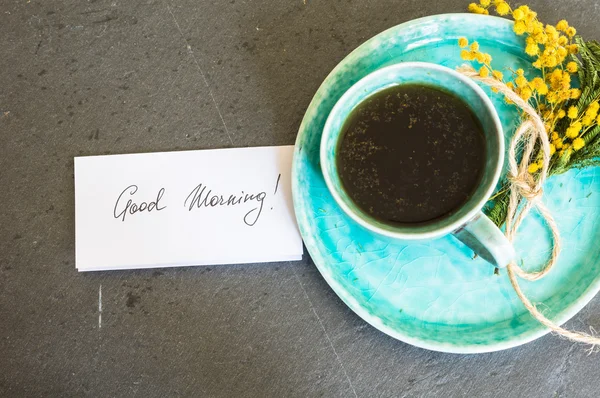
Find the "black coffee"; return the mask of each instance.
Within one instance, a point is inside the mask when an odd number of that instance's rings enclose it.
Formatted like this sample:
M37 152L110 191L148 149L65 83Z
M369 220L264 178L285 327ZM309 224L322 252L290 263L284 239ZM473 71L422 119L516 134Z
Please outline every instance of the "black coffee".
M422 223L434 220L451 214L468 200L480 182L485 161L485 144L482 126L471 110L460 98L439 89L421 85L400 85L383 90L369 97L354 109L344 124L337 155L337 165L343 187L358 207L375 218L387 223Z

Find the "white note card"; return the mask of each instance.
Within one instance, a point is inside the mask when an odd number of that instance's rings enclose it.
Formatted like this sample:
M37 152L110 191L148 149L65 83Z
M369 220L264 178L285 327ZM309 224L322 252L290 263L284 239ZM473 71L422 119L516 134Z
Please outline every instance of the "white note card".
M90 271L181 266L269 262L297 260L302 258L303 246L294 215L291 191L291 170L293 146L282 146L118 155L75 157L75 222L76 266L79 271Z

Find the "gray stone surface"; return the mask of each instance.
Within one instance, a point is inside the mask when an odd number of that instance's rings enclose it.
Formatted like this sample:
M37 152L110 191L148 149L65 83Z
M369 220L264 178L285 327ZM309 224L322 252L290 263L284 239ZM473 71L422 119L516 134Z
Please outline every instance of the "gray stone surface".
M307 255L302 262L81 274L74 267L73 156L79 155L284 144L292 144L305 109L318 86L335 64L365 39L400 22L435 13L463 11L468 1L381 0L377 1L175 0L63 0L3 0L0 4L0 362L0 396L161 396L352 397L430 396L453 397L596 397L600 386L598 354L589 356L584 348L552 336L503 352L471 356L442 354L411 347L378 332L351 312L325 283ZM596 20L600 10L599 1L536 1L530 3L546 21L568 18L586 37L600 38ZM596 299L568 324L581 330L591 325L600 330L600 300ZM98 328L98 298L102 286L103 326Z

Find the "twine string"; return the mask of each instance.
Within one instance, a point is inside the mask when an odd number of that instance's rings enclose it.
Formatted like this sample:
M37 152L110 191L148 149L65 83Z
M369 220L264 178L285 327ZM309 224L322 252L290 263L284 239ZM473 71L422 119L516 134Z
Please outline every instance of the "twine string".
M561 248L561 242L558 228L552 214L542 201L543 191L542 186L547 178L551 155L549 139L542 120L534 108L527 102L522 99L511 89L500 81L492 77L481 77L477 71L471 67L466 65L457 69L460 73L493 88L502 94L523 112L524 116L522 122L518 127L510 143L508 154L508 162L509 166L508 177L510 191L505 234L509 241L514 241L519 227L529 212L534 209L541 215L552 234L553 246L551 256L543 268L539 271L527 271L523 269L514 261L508 265L507 271L511 284L519 298L525 307L534 318L555 333L573 341L592 345L592 349L600 343L600 338L581 332L570 331L561 327L545 317L525 295L519 285L517 277L530 281L539 280L548 274L557 261ZM536 142L541 150L542 162L542 167L539 173L533 175L529 173L528 168L534 154ZM519 146L523 148L520 162L516 159Z

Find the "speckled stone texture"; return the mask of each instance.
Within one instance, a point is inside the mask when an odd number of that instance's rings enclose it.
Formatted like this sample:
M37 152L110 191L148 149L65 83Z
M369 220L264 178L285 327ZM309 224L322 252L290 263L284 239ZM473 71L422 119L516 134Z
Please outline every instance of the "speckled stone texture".
M5 0L0 3L0 319L0 396L124 396L389 397L393 396L494 397L595 397L600 383L597 355L588 356L586 349L550 335L509 351L471 356L434 353L409 346L376 331L347 308L330 289L306 255L303 262L84 274L77 274L74 265L73 156L81 155L286 144L292 144L309 100L329 71L357 45L388 27L428 14L463 11L468 1L301 1L199 1ZM539 0L529 3L546 22L566 18L586 37L600 39L595 19L600 13L600 2L569 0L554 2ZM600 300L595 299L567 325L582 330L590 325L600 330ZM98 323L100 285L102 289L102 328Z

